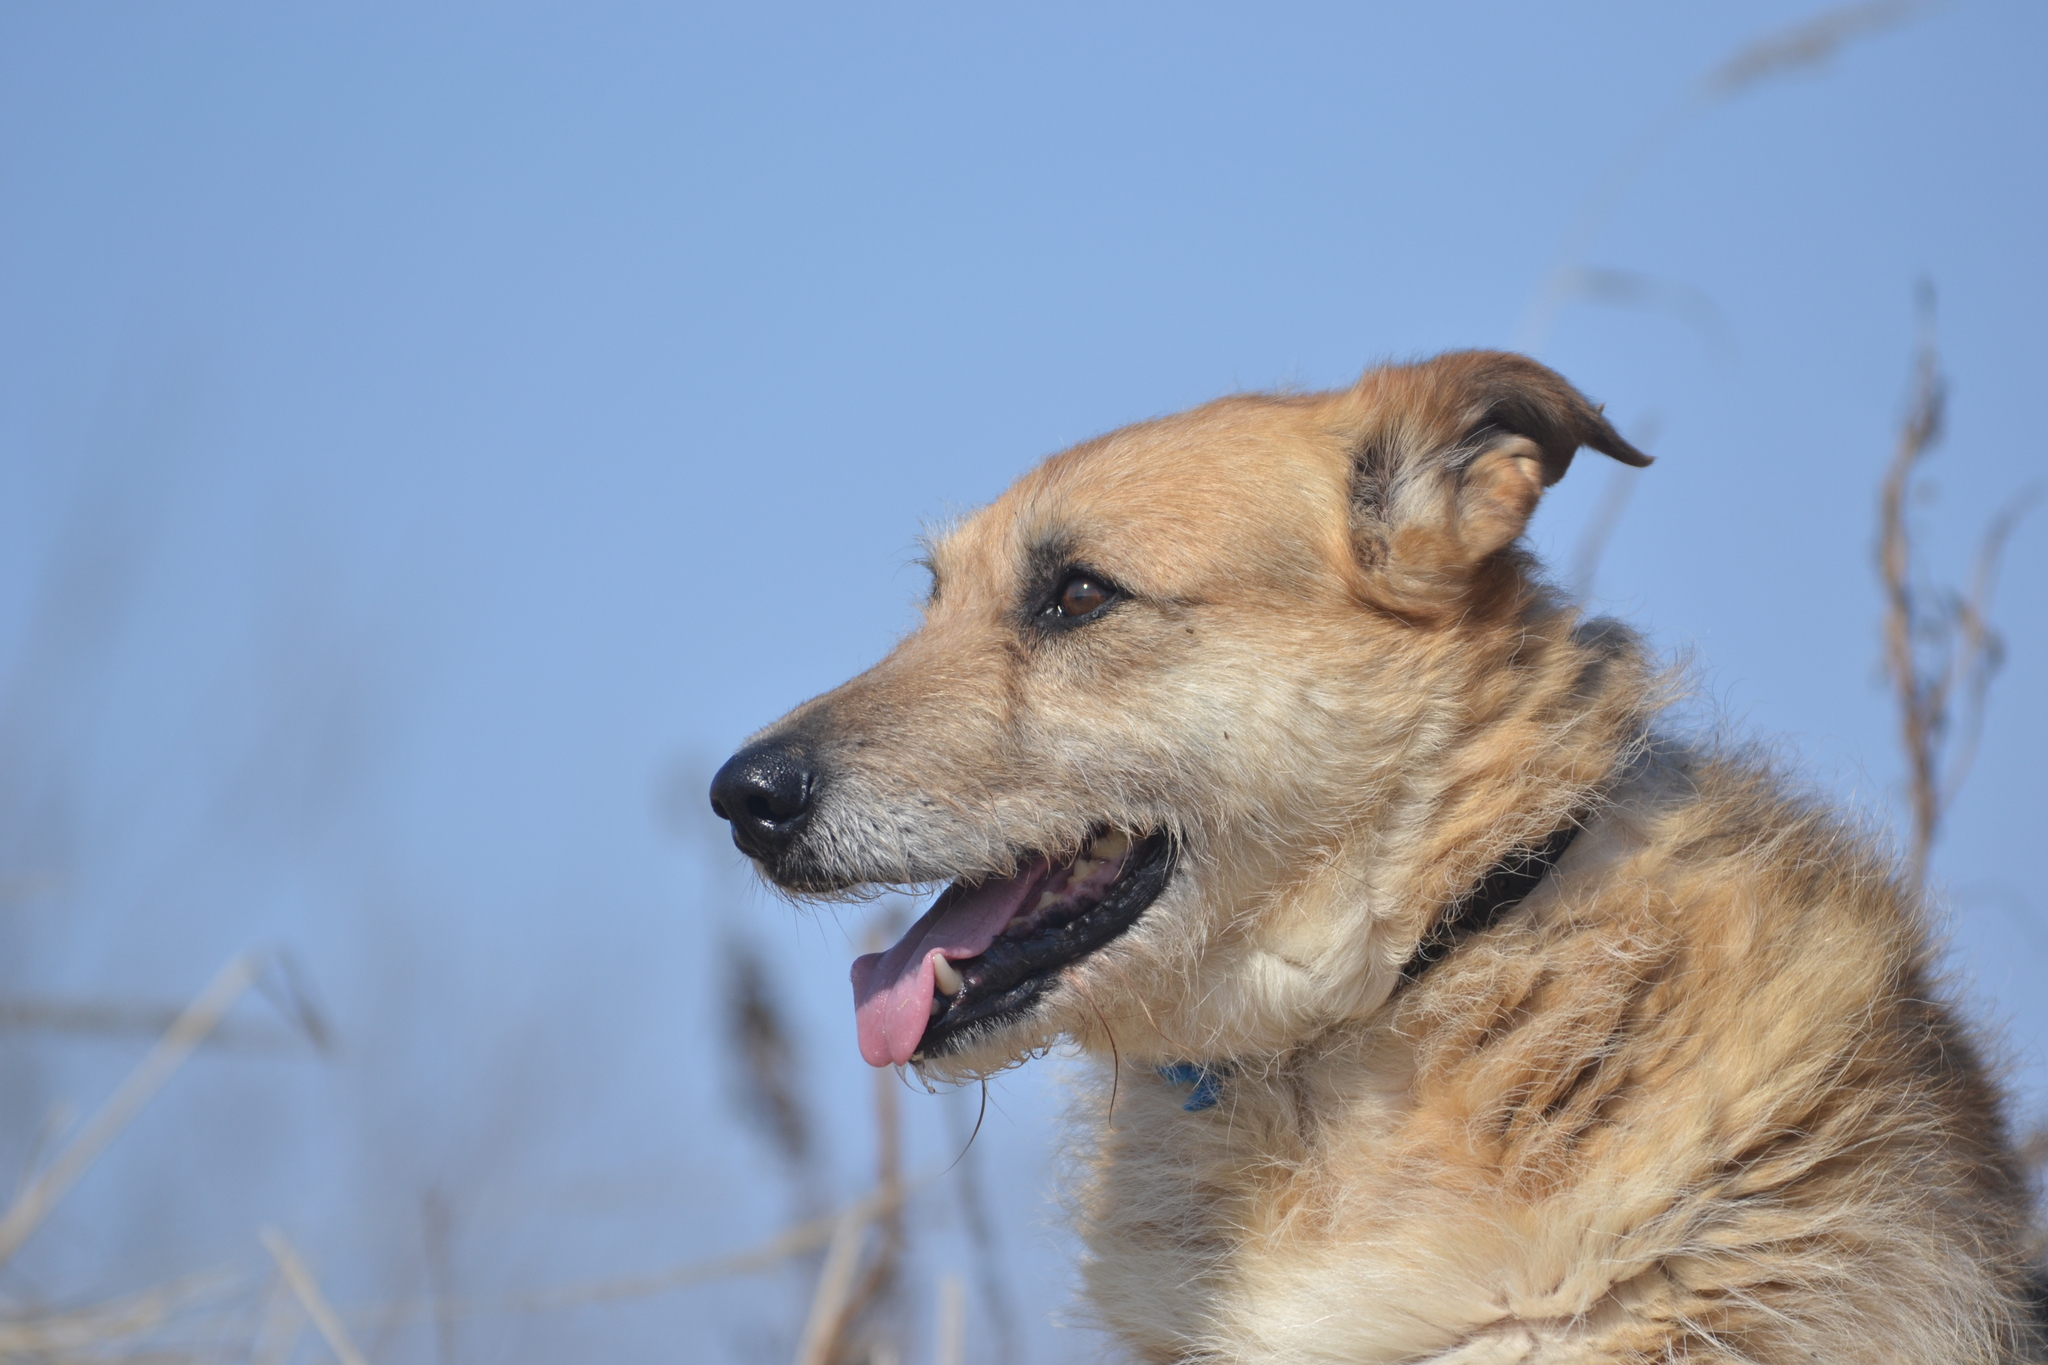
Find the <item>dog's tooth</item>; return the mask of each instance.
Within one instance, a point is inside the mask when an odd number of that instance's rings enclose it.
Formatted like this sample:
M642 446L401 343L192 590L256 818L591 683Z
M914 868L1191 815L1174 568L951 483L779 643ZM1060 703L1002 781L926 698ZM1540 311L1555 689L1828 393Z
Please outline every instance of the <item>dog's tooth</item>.
M1086 855L1098 862L1111 862L1123 856L1130 847L1130 835L1120 830L1107 833L1094 840Z
M1069 876L1070 882L1079 882L1085 879L1101 866L1101 861L1084 854L1073 862L1070 868Z
M940 994L950 997L959 993L964 987L964 979L956 968L943 956L934 957L933 963L937 987ZM934 1004L935 1010L937 1003L935 996Z

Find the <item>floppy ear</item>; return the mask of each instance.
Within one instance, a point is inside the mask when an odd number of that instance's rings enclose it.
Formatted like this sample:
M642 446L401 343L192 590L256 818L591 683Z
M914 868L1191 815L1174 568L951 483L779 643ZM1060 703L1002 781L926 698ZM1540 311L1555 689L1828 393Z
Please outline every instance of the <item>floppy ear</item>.
M1579 447L1589 447L1630 466L1646 466L1652 461L1621 438L1599 409L1550 368L1507 351L1448 352L1424 363L1370 370L1354 391L1360 423L1351 480L1351 533L1359 557L1390 606L1423 609L1459 595L1481 568L1520 537L1544 489L1563 477Z

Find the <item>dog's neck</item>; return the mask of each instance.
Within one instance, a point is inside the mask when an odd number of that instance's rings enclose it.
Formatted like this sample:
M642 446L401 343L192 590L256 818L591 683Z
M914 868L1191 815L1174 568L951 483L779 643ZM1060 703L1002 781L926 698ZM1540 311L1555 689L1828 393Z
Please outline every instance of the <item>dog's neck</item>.
M1518 846L1490 868L1469 890L1444 908L1402 969L1395 993L1412 984L1464 942L1485 932L1528 897L1552 870L1580 832L1583 821L1577 816L1565 822L1538 846Z
M1582 819L1574 816L1536 846L1517 846L1492 866L1460 896L1445 905L1402 970L1392 993L1398 995L1465 942L1486 932L1520 905L1551 872L1582 830ZM1196 1113L1218 1104L1231 1069L1228 1062L1181 1061L1154 1067L1158 1076L1170 1086L1187 1088L1188 1094L1182 1108Z
M1365 850L1376 865L1367 875L1410 950L1435 961L1428 941L1446 915L1509 864L1579 826L1604 804L1604 794L1628 766L1647 734L1653 667L1635 636L1612 621L1586 621L1542 584L1531 582L1518 609L1488 623L1474 623L1466 667L1446 681L1439 736L1431 753L1411 756L1410 785L1391 805Z
M1315 814L1342 812L1340 831L1323 846L1240 840L1202 869L1221 903L1239 908L1229 936L1218 939L1186 1013L1133 1012L1129 1032L1145 1038L1149 1064L1279 1065L1339 1023L1371 1026L1403 980L1401 970L1441 920L1519 851L1540 850L1565 826L1598 813L1647 734L1648 660L1629 633L1608 623L1580 626L1575 610L1534 584L1518 610L1461 627L1471 635L1424 684L1429 699L1378 732L1385 740L1371 767L1350 772L1311 803ZM1106 1036L1089 1042L1107 1061L1114 1050ZM1352 709L1373 718L1369 692Z

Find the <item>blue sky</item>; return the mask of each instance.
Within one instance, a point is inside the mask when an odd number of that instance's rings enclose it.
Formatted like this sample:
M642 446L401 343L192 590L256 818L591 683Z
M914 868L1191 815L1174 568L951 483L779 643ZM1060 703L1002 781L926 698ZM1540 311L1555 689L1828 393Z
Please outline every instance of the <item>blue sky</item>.
M801 1085L829 1132L832 1192L859 1191L869 1139L844 977L860 917L797 912L754 891L693 815L701 779L743 734L877 658L911 622L916 535L1070 441L1238 388L1341 385L1373 360L1526 339L1529 305L1603 178L1740 46L1818 11L1723 4L894 7L15 5L0 11L0 808L1 988L19 995L177 1002L252 943L288 948L336 1020L337 1056L205 1054L144 1115L0 1279L6 1293L80 1297L223 1261L260 1276L259 1224L286 1226L351 1304L420 1293L422 1191L446 1197L465 1294L643 1271L749 1243L789 1216L779 1174L726 1104L715 1004L719 943L737 935L769 955L802 1035ZM2048 466L2036 427L2048 354L2041 7L1969 2L1930 9L1675 122L1590 236L1582 263L1643 276L1693 310L1574 302L1537 338L1540 352L1656 448L1599 570L1597 599L1695 667L1697 713L1776 749L1874 819L1895 820L1901 767L1877 667L1874 493L1905 400L1917 280L1933 280L1954 407L1920 518L1938 571L1959 579L1982 524ZM2004 1028L2027 1112L2048 1110L2048 921L2035 876L2048 754L2048 513L2014 537L1996 613L2009 638L1982 754L1934 862L1951 895L1961 988ZM779 1352L804 1285L796 1271L597 1309L463 1324L465 1354L650 1359L686 1333L707 1358ZM1064 1248L1041 1199L1052 1171L1056 1065L1006 1079L979 1147L1032 1360L1073 1354ZM143 1041L0 1035L0 1173L20 1165L52 1104L104 1096ZM1536 545L1564 562L1609 475L1586 460L1538 514ZM944 1102L907 1096L914 1168L950 1160ZM935 1193L924 1278L963 1244ZM382 1359L432 1359L428 1333L380 1337Z

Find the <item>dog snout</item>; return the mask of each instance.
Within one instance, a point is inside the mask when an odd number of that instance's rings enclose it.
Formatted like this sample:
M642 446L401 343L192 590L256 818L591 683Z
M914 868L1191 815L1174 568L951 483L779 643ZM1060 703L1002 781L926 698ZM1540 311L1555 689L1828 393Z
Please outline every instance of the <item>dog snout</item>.
M747 746L728 760L715 776L709 791L713 813L730 823L735 845L748 856L768 862L781 857L809 818L818 783L816 769L804 749L787 741L770 741Z

